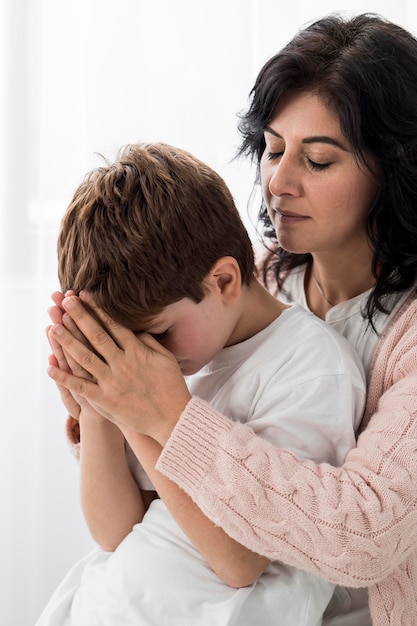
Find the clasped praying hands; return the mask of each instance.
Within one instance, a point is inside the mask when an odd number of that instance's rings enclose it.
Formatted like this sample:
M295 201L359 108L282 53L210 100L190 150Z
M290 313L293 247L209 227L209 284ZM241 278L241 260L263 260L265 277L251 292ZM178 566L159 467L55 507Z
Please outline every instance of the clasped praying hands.
M50 359L48 373L60 389L65 388L75 397L85 398L99 413L112 422L150 436L164 446L183 409L191 397L174 356L159 344L157 340L147 333L136 334L113 321L97 306L91 294L83 292L79 295L61 296L60 308L57 293L53 298L57 307L62 309L62 318L59 322L59 312L54 306L50 313L51 319L55 323L47 329L49 339L54 351L55 358ZM59 346L66 358L58 357Z

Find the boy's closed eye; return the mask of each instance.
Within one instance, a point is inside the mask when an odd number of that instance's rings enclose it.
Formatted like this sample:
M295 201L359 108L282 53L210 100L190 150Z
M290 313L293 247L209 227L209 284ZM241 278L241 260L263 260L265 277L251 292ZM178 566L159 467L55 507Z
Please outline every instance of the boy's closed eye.
M150 331L146 331L153 337L158 340L158 339L162 339L166 337L168 333L168 330L164 330L166 331L154 332Z

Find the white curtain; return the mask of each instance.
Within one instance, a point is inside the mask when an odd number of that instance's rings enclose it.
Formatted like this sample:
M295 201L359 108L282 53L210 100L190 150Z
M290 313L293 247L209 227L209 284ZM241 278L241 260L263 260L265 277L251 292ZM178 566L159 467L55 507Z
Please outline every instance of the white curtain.
M120 145L140 140L163 141L186 148L218 170L229 185L250 231L254 232L245 208L254 177L248 164L232 161L238 142L236 113L246 106L248 93L261 64L284 44L302 24L335 10L377 12L417 32L417 17L411 1L344 2L339 6L332 0L296 0L285 5L277 0L76 0L1 0L0 13L1 146L0 151L0 232L1 356L0 360L2 447L0 458L1 503L0 526L0 624L30 626L69 567L92 546L79 506L77 465L66 444L64 432L65 414L53 384L46 375L48 347L44 334L50 293L57 288L55 244L59 223L73 191L87 170L99 164L97 153L113 158Z

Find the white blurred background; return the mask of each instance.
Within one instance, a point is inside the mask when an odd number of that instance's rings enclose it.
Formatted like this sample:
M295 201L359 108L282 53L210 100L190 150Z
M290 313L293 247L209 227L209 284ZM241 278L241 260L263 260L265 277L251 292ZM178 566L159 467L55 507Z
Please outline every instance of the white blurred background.
M99 164L98 152L112 159L122 144L138 141L164 141L187 149L216 169L228 183L250 231L254 230L246 209L254 175L247 163L232 160L239 140L236 114L246 107L248 94L261 65L292 37L298 27L329 12L377 12L417 34L417 8L413 0L336 1L332 0L294 0L286 4L276 0L77 0L0 0L0 138L0 317L1 327L0 390L2 434L0 461L0 622L3 626L33 626L46 601L71 565L93 547L80 511L78 492L78 467L66 443L64 431L65 413L53 384L46 376L48 348L44 334L51 291L57 289L55 244L60 220L75 188L88 170Z

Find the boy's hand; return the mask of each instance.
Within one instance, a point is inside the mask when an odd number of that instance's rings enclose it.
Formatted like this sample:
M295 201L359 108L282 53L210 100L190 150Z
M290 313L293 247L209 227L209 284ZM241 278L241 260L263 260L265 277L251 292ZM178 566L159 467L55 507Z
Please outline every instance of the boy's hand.
M54 338L51 332L52 325L46 328L46 335L53 353L48 358L49 366L61 369L62 371L71 372L66 356L62 347ZM75 419L79 419L81 407L69 390L57 383L57 387L64 405L70 415ZM53 324L63 324L62 316L64 312L61 306L64 295L59 292L53 292L52 297L55 306L48 308L48 314Z
M61 346L64 354L77 363L81 370L89 373L91 381L51 364L48 370L49 374L57 384L86 399L107 418L114 422L150 436L161 444L165 444L181 413L191 397L175 357L147 333L137 336L129 330L117 324L95 305L93 298L88 293L81 293L80 297L72 296L62 299L62 306L87 342L88 346L68 330L65 314L62 323L55 324L50 328L51 338ZM84 300L103 326L83 306Z
M60 385L57 385L63 403L71 417L73 417L78 420L82 416L95 422L102 422L106 419L93 408L87 400L78 395L72 393L66 388ZM89 374L84 370L67 354L60 344L56 341L51 332L52 326L47 326L46 331L47 337L53 353L48 358L49 366L57 367L62 371L75 374L81 377L90 378ZM86 343L82 335L78 330L76 326L62 308L62 301L65 296L59 292L54 292L51 296L55 306L49 308L48 312L52 322L55 324L63 324L77 339ZM73 291L69 295L75 295Z

